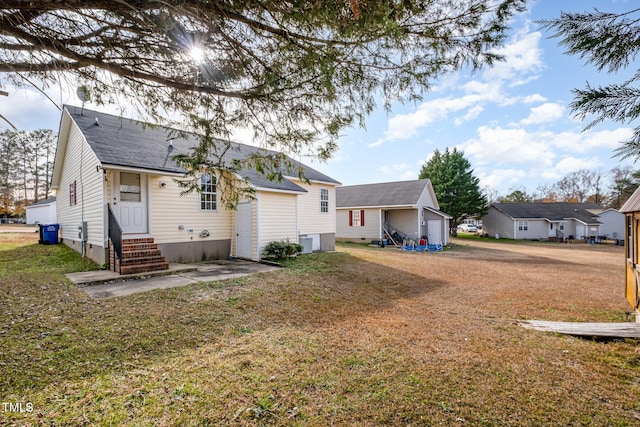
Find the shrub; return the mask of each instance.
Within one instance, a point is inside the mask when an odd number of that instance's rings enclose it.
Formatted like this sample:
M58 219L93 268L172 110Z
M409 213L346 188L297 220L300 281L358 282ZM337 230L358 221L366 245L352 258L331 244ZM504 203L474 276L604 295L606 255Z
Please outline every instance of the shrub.
M291 243L287 240L273 241L267 244L263 251L263 257L273 259L283 259L295 256L302 251L302 246L296 243Z

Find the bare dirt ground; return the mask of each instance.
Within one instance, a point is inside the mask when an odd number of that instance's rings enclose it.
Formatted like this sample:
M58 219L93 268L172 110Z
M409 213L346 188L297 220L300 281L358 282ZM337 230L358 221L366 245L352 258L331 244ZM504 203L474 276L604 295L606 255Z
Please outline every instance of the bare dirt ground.
M454 249L436 253L414 253L391 250L383 252L357 250L358 256L422 278L432 278L448 285L441 291L447 293L447 298L439 301L444 304L451 304L454 310L464 309L471 313L477 310L490 311L503 317L507 313L515 319L530 318L541 318L547 320L562 320L597 321L602 312L609 311L613 317L626 315L631 309L624 298L624 246L608 245L531 243L505 243L491 240L483 241L453 239Z

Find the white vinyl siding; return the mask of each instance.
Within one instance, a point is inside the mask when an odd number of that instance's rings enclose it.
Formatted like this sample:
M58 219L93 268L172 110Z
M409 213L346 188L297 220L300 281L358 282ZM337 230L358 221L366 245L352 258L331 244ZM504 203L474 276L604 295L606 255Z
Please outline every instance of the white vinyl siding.
M57 218L60 225L60 237L69 241L80 241L79 230L83 221L88 222L88 243L99 246L104 248L106 239L104 231L105 227L105 202L103 198L104 175L97 158L74 122L71 126L62 167L63 174L61 175L57 198L61 202L57 203ZM70 204L70 190L75 182L75 205Z
M322 233L335 233L336 226L335 201L335 186L331 185L314 182L307 184L297 180L292 180L294 183L304 188L308 192L303 194L298 195L298 220L299 234L304 235ZM321 189L327 190L328 198L328 212L324 213L321 212Z
M292 243L297 243L296 220L296 195L292 194L261 192L259 202L260 234L260 254L268 242L288 239Z
M232 239L232 224L236 213L223 208L215 210L200 210L200 194L194 192L181 196L182 191L172 177L154 175L149 178L149 197L150 203L149 207L151 223L150 230L157 243L170 243L196 241ZM200 233L205 230L209 231L209 236L200 238Z
M338 239L349 241L367 241L381 238L380 237L381 230L380 219L380 209L363 209L365 221L364 226L354 226L349 224L349 209L339 209L336 214L337 215L336 224L336 238ZM361 210L353 210L353 215Z

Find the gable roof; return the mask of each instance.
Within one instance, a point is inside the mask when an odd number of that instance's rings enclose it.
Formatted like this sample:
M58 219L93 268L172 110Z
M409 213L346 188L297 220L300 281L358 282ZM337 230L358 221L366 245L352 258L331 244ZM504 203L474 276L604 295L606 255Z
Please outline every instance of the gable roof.
M56 201L56 196L51 196L51 197L37 201L28 206L25 207L27 208L37 206L41 206L50 204Z
M357 207L392 206L401 206L416 205L425 190L432 191L429 179L421 179L423 180L404 181L381 183L336 187L336 207ZM435 202L435 194L432 195Z
M597 216L588 210L602 209L599 205L594 203L577 203L559 202L557 203L498 203L490 205L514 219L545 219L555 221L570 219L576 219L584 223L591 224L598 224Z
M628 213L640 211L640 188L637 188L631 196L623 205L619 210L619 212L624 213Z
M98 159L104 166L125 167L175 174L182 174L187 171L174 162L172 156L179 154L187 154L200 143L198 135L161 126L144 123L133 119L129 119L72 106L65 106L64 109L82 132ZM281 181L272 181L252 169L243 169L238 173L244 178L248 178L253 186L284 191L307 192L303 188L286 178ZM245 158L253 153L273 154L277 152L231 141L230 148L223 155L222 160L229 163L234 159ZM337 185L339 182L304 164L292 159L293 168L301 167L307 179ZM284 176L297 175L297 171L290 173L283 168L282 172ZM221 150L226 146L226 142L220 141ZM169 143L174 147L169 151Z

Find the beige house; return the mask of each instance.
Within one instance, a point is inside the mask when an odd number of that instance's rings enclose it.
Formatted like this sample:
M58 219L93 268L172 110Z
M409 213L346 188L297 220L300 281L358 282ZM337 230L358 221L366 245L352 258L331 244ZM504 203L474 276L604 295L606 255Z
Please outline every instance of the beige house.
M420 180L380 183L338 187L336 191L336 239L342 241L379 241L386 238L390 244L401 244L404 239L418 240L425 237L430 244L449 245L449 222L452 217L440 211L432 184L428 179Z
M318 171L294 161L294 167L301 167L310 184L282 170L284 177L281 181L271 181L252 170L241 170L239 178L244 178L255 191L255 198L241 201L236 210L227 210L220 201L220 192L224 188L221 176L200 175L199 181L200 191L184 195L176 180L184 176L185 171L173 161L173 155L188 153L197 143L196 135L182 134L177 138L173 130L158 126L149 126L136 121L65 105L61 121L52 184L57 193L57 217L63 242L100 264L108 263L111 268L122 273L166 268L167 262L186 262L233 257L260 260L262 251L268 242L285 239L295 243L308 236L315 250L333 250L335 245L335 187L340 183ZM222 158L230 161L264 149L233 142Z

